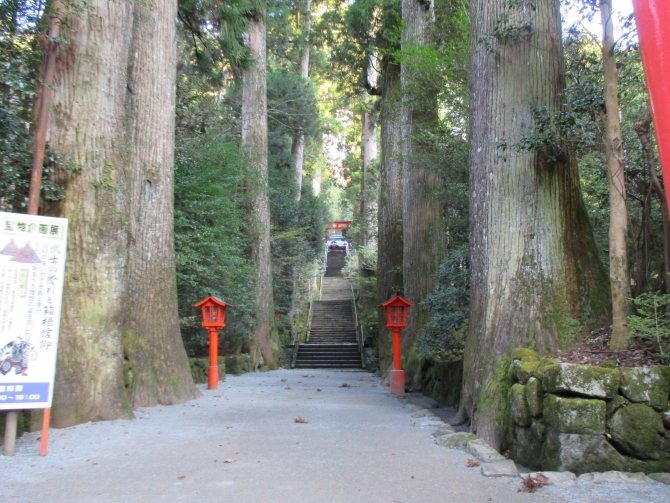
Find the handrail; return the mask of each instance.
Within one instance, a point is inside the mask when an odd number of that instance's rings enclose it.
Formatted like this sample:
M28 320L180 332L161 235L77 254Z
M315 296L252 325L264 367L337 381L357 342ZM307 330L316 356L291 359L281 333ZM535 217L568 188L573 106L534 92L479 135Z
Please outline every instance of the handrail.
M327 270L328 252L328 247L326 247L324 255L323 264L321 271L319 287L319 292L318 299L321 301L323 280Z
M298 333L299 335L299 330L296 326L296 329L294 330L293 343L292 354L290 367L293 368L295 367L295 364L299 347L299 342L300 344Z
M357 312L356 298L354 289L353 284L350 284L352 295L352 300L354 319L356 336L359 348L361 359L361 366L365 368L364 353L364 336L363 329L359 322Z

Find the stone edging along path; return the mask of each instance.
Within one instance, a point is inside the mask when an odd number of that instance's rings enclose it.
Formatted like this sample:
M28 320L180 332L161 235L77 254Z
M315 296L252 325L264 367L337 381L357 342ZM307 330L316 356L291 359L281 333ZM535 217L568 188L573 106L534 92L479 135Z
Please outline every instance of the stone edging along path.
M486 477L516 477L523 479L529 476L536 479L539 473L546 477L544 485L568 486L576 484L578 480L599 484L604 483L649 484L648 478L666 484L670 485L670 473L657 473L646 476L643 472L636 473L613 471L590 473L584 473L578 477L572 472L556 472L546 471L540 472L520 471L513 460L507 459L482 440L477 438L474 434L455 431L453 427L443 421L436 415L409 395L398 398L409 402L412 415L417 421L417 426L424 428L435 428L432 436L437 444L445 448L463 450L480 463L481 474Z

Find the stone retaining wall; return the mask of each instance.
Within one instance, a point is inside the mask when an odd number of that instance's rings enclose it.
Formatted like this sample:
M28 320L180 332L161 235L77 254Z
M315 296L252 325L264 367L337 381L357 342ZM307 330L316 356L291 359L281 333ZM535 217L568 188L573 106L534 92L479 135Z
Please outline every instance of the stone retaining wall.
M602 472L613 470L652 473L670 471L670 409L668 401L670 393L670 367L610 368L557 362L546 358L540 359L536 352L526 349L517 349L515 353L512 370L514 383L509 394L513 420L514 449L517 461L533 470L570 471L575 473Z

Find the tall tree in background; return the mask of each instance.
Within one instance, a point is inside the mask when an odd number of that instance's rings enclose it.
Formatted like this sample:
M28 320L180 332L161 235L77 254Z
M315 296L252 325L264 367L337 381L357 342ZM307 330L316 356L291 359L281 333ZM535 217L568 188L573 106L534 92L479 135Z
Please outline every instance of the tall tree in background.
M530 347L543 353L570 346L581 324L600 322L609 314L609 292L606 275L599 261L581 196L576 163L569 147L558 140L537 144L531 149L513 147L505 150L504 145L518 146L535 134L542 136L533 118L533 109L559 110L564 83L564 72L559 5L557 0L512 3L505 0L474 0L470 3L472 28L470 101L471 105L471 236L471 305L469 329L465 350L463 391L458 420L470 418L477 435L496 448L502 447L504 434L506 358L515 347Z
M251 257L255 272L255 310L254 342L255 348L254 363L259 365L261 355L265 364L275 368L277 364L273 345L273 304L270 241L270 218L268 188L268 139L267 116L266 51L266 36L265 13L257 11L251 19L245 41L250 50L253 63L243 71L242 90L242 146L249 157L248 168L248 187L250 206L249 224L252 235Z
M124 338L124 348L132 370L132 406L137 407L176 403L200 395L193 382L179 327L174 250L174 224L173 220L175 97L177 49L174 19L177 14L177 0L139 0L134 3L132 44L128 78L127 111L129 178L130 184L129 225L128 284Z
M414 347L419 335L420 327L428 321L429 313L421 303L434 290L434 278L445 255L445 243L443 209L440 193L443 183L438 171L431 161L430 135L439 123L437 105L437 84L418 79L416 69L426 63L424 49L431 45L434 20L433 4L417 0L402 0L402 56L401 73L402 95L402 123L403 219L403 264L404 296L416 305L409 312L402 342L404 355L410 356L405 364L406 379L412 380L418 370L419 359L414 356Z
M306 80L309 78L310 42L312 6L312 0L306 0L305 17L303 31L304 46L302 52L300 63L300 76ZM304 164L305 138L305 132L301 132L295 135L293 139L292 152L295 157L295 181L297 186L296 197L296 201L300 201Z
M604 96L605 106L602 113L604 125L604 139L606 155L610 196L610 219L609 242L610 275L613 319L610 348L614 350L626 350L628 333L627 316L630 312L630 300L631 293L626 239L628 234L628 216L623 147L623 138L619 116L618 83L612 15L612 0L600 0L600 13L603 32L602 51L604 74Z
M54 151L69 160L72 169L62 172L66 198L59 214L69 219L68 257L63 298L63 307L52 418L54 426L61 427L87 421L132 417L132 413L123 380L123 339L128 248L127 210L131 196L126 153L123 148L126 136L124 107L127 89L127 71L133 23L132 3L95 0L76 13L66 12L62 15L61 36L66 42L59 49L48 138Z

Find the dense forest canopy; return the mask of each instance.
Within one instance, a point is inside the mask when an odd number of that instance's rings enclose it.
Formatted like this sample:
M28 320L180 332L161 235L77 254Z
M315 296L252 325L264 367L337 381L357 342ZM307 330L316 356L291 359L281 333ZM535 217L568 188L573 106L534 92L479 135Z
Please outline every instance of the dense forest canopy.
M177 402L198 395L189 375L187 358L206 355L207 339L193 304L211 293L232 303L221 354L250 353L253 369L286 365L283 349L304 329L324 253L324 228L329 220L354 220L346 236L355 246L344 271L354 283L366 344L378 352L382 377L391 365L390 336L376 306L398 291L415 303L402 342L408 388L420 390L424 371L434 362L464 361L465 369L459 418L497 448L505 444L496 378L514 346L527 346L547 354L582 343L603 327L613 349L644 348L660 362L670 359L670 326L665 316L670 297L670 221L632 13L613 10L609 0L438 0L428 3L415 0L164 0L145 2L0 0L0 210L25 213L48 30L54 11L60 24L56 71L43 172L40 213L69 218L78 249L69 258L54 417L57 425L130 416L134 406ZM147 319L145 298L151 301L156 318Z

